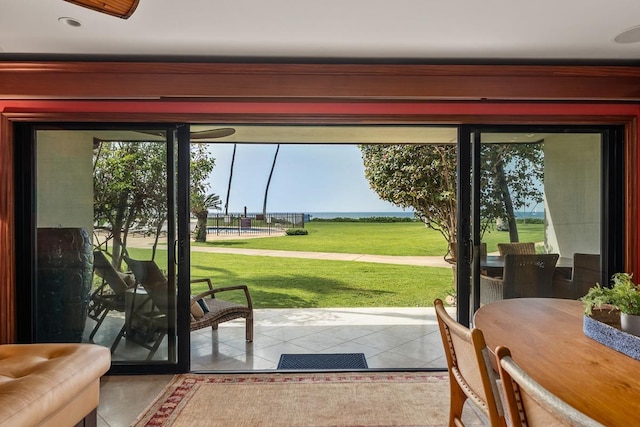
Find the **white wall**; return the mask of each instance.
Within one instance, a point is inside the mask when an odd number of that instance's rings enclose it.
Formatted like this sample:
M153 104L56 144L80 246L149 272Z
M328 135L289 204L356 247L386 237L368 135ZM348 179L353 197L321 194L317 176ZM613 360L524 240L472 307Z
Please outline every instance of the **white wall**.
M553 134L545 138L544 151L544 178L546 225L546 251L550 253L559 253L561 257L572 257L574 253L600 253L601 169L600 134Z
M37 132L36 148L37 216L37 227L84 227L91 234L93 225L93 177L92 152L93 140L89 134L83 132L46 130Z

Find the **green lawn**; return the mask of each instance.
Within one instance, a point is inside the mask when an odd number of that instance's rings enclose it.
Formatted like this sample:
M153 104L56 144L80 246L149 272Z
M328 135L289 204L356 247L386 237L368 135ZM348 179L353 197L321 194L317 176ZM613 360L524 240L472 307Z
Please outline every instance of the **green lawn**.
M211 277L215 287L246 283L250 289L255 308L312 308L345 307L408 307L431 306L434 298L445 298L452 285L452 272L450 268L439 268L344 261L335 261L205 253L191 251L191 278ZM149 259L151 251L146 249L130 249L131 258ZM161 269L166 269L166 251L159 251L156 260ZM193 295L206 289L205 284L192 289Z
M431 306L435 298L444 299L452 288L452 269L444 268L354 262L207 253L191 251L191 278L211 277L215 286L249 284L255 308L318 308L341 307L406 307ZM305 225L309 232L308 236L288 236L209 242L204 245L243 248L391 255L423 255L444 256L446 243L440 234L419 223L352 223L318 222ZM520 241L543 241L543 225L519 224ZM496 243L509 241L508 233L494 231L484 235L490 251L496 251ZM150 259L150 249L129 249L133 258ZM156 259L161 268L166 269L166 251L160 249ZM203 285L192 289L193 294L206 290Z
M353 222L311 222L304 225L309 234L305 236L285 236L230 240L211 241L204 243L191 243L195 246L200 245L254 249L271 249L301 251L347 253L359 253L377 255L420 256L444 256L447 251L447 243L439 232L427 228L420 222L375 223ZM518 224L520 242L531 241L538 242L544 240L543 224ZM497 243L509 241L509 232L492 230L485 233L483 241L487 242L489 252L497 251Z
M437 232L427 228L420 222L376 223L346 222L311 222L304 225L310 234L301 236L285 236L217 241L212 241L204 244L213 246L260 249L274 249L300 251L349 253L360 253L382 255L427 255L444 256L447 247L446 240Z

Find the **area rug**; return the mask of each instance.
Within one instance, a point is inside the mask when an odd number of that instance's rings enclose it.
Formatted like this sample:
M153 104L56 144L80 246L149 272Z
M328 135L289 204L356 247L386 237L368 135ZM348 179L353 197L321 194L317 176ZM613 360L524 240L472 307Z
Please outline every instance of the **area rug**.
M449 398L448 376L440 374L394 372L390 373L262 374L190 374L176 375L167 387L134 423L133 427L152 426L196 427L201 426L431 426L447 426ZM466 425L483 425L482 419L473 411L466 411L465 416Z
M367 369L368 367L364 353L336 353L330 354L317 353L313 354L281 354L277 369L282 370L344 370Z

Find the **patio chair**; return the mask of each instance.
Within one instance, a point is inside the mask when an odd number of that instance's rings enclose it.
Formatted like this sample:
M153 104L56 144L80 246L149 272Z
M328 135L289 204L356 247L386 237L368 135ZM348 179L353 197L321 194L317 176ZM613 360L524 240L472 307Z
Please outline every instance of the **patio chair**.
M470 329L457 322L447 313L441 300L436 298L434 305L448 366L450 389L450 403L449 426L463 426L462 413L464 405L467 400L471 402L488 417L491 426L505 426L505 422L495 373L492 367L490 353L486 346L482 331L478 329Z
M510 243L498 243L497 245L499 252L499 256L504 256L508 254L535 254L535 242L512 242Z
M111 353L114 353L120 341L123 337L149 350L147 360L151 360L157 351L164 338L168 334L169 324L169 315L174 307L168 292L167 279L154 261L144 261L134 260L126 256L123 258L135 276L136 284L133 288L128 302L126 302L125 323L111 347Z
M245 338L247 342L253 342L253 310L251 297L247 285L242 285L214 288L209 278L195 279L190 281L191 284L198 283L207 283L209 290L194 296L191 303L191 308L192 319L190 325L190 330L192 331L204 328L210 326L213 330L217 329L219 324L228 321L241 318L245 318ZM244 292L245 303L241 304L217 298L215 294L227 293L240 290ZM201 315L198 306L203 310Z
M601 282L600 255L596 254L575 253L573 257L573 265L570 278L566 278L558 275L554 278L553 285L554 297L558 298L573 299L578 299L585 295L592 286Z
M142 285L144 292L136 291L139 295L133 295L133 303L129 313L128 320L121 330L116 341L124 337L150 350L148 361L152 358L168 331L168 316L173 307L167 291L167 279L154 261L142 261L124 257L127 264L131 269L136 278L136 282ZM207 282L209 290L199 294L191 299L191 316L190 331L211 326L215 331L220 323L240 318L246 319L246 341L253 342L253 309L250 294L246 285L241 285L218 288L213 288L210 278L192 280L190 283ZM246 301L246 305L215 298L218 293L243 290ZM117 341L112 349L112 353L117 346ZM146 301L143 295L148 295Z
M569 426L592 427L603 427L603 425L573 407L553 394L529 376L512 358L508 348L501 346L496 348L496 356L506 408L507 418L513 427L530 426Z
M532 297L552 297L553 291L553 278L559 254L526 254L522 255L506 254L502 278L480 275L480 301L481 305L502 299Z
M89 336L91 341L102 324L109 312L113 310L120 312L125 312L125 291L135 285L135 280L132 276L117 271L106 257L102 251L94 251L93 256L93 268L94 274L100 278L101 282L99 286L90 296L88 308L88 317L97 322Z

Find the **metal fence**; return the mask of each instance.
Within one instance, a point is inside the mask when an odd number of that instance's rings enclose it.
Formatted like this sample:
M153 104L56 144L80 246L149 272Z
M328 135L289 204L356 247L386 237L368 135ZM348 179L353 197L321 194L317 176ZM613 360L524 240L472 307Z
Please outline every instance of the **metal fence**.
M280 213L254 214L233 214L231 213L226 215L222 214L210 214L208 218L207 227L207 234L224 235L236 234L237 235L261 235L280 234L285 230L291 228L304 228L305 220L308 220L308 215L301 213Z

